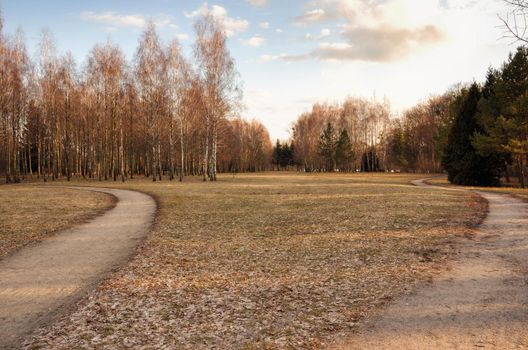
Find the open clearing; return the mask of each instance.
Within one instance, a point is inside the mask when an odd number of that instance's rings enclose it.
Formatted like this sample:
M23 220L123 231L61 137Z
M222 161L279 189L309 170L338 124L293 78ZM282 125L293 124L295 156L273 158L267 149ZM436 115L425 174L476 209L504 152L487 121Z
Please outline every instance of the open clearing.
M75 311L26 342L25 348L121 348L147 345L152 348L178 348L195 349L318 348L356 330L360 321L397 296L408 293L446 267L446 260L456 253L457 236L471 235L470 227L478 224L485 214L486 203L474 194L443 190L433 191L408 184L419 176L368 174L364 175L269 173L250 175L223 175L217 184L203 183L197 179L187 179L184 184L143 180L111 185L144 191L157 197L161 206L156 226L141 252L128 266L118 272L87 299L79 303Z
M489 201L489 213L473 239L464 241L460 246L461 253L452 269L435 277L433 283L419 290L415 294L406 296L395 302L376 319L364 326L358 334L342 342L336 349L467 349L482 348L505 349L528 349L528 295L527 291L528 277L528 237L527 233L528 221L528 204L519 199L507 195L487 192L478 192Z
M46 186L21 185L5 186L1 185L0 190L0 260L24 246L50 236L56 232L91 219L115 205L114 197L104 193Z
M111 272L125 263L146 234L152 222L156 206L154 200L145 194L129 191L105 189L93 189L111 195L119 200L115 207L104 214L89 222L61 232L37 244L29 246L14 253L0 261L0 348L9 349L14 347L38 326L46 325L66 310L73 302L81 297Z
M480 191L491 192L501 194L509 194L513 196L528 202L528 188L510 187L506 186L500 187L485 187L463 186L458 186L452 185L448 182L446 177L445 176L441 177L436 177L425 181L430 184L442 186L451 188L464 189L476 191Z

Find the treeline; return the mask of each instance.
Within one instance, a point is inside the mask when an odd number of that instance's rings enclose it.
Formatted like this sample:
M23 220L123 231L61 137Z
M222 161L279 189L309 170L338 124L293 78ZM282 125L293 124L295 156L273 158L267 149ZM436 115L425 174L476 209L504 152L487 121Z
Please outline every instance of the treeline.
M528 47L519 47L515 53L510 55L508 59L500 69L489 69L485 83L481 85L474 83L470 86L460 90L452 105L452 113L453 119L443 159L443 165L448 174L450 181L457 184L489 186L499 184L503 174L509 182L510 175L516 176L521 187L526 188L526 172L528 149Z
M433 96L402 113L400 117L392 121L391 126L383 141L383 145L386 149L387 157L386 169L408 172L437 173L442 171L442 158L447 139L447 135L451 126L451 118L450 107L457 94L457 89L453 89L440 96Z
M258 121L246 121L238 117L241 91L235 64L227 48L225 30L212 16L206 16L195 22L196 40L193 47L192 65L184 56L176 39L165 45L160 41L154 25L150 23L141 36L133 61L128 63L119 46L111 42L95 45L90 52L82 69L78 68L71 54L57 55L50 33L43 32L38 59L30 60L20 29L14 36L5 35L0 18L0 168L7 182L18 182L27 176L48 179L77 176L102 180L131 178L135 175L143 175L159 181L163 177L183 179L185 175L200 175L205 179L216 180L217 171L256 171L268 168L271 162L272 145L266 128Z
M311 111L300 116L294 125L290 147L294 150L291 162L299 169L306 171L361 171L366 172L385 171L423 172L428 173L442 171L441 161L451 123L450 106L457 93L455 89L440 96L434 96L406 111L398 118L390 118L390 107L388 103L356 98L349 98L342 104L315 104Z
M275 161L276 166L293 165L304 171L368 171L447 172L450 181L457 184L489 186L498 185L503 175L508 183L511 177L517 177L521 187L526 187L528 143L528 48L520 47L500 69L490 69L483 85L458 86L439 96L433 96L402 113L401 117L390 119L389 104L349 97L343 104L315 104L312 111L301 115L294 124L290 143L278 144L273 154L278 154L277 148L288 146L291 150L291 159Z
M383 139L390 127L390 108L387 102L382 103L358 98L350 98L341 104L315 104L311 111L301 115L294 124L292 131L293 162L298 168L308 172L317 171L378 171L386 161L386 150L383 146Z

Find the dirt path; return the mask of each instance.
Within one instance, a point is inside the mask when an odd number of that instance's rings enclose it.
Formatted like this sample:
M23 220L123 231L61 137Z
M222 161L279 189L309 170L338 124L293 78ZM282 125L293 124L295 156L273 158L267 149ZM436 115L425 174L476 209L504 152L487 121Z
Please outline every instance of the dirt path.
M118 200L117 206L103 215L85 224L59 233L33 246L25 248L0 262L0 349L16 348L25 336L31 333L34 329L51 321L57 317L111 272L124 263L129 258L148 231L152 223L156 208L155 201L148 195L131 191L111 189L85 188L90 190L102 192L116 196Z
M474 239L463 241L460 246L460 259L453 264L453 268L439 276L431 284L411 295L403 297L387 308L380 317L367 324L359 333L335 348L342 349L528 349L528 204L508 195L478 192L482 196L489 201L489 213ZM415 185L428 187L435 191L435 186L427 185L421 179Z

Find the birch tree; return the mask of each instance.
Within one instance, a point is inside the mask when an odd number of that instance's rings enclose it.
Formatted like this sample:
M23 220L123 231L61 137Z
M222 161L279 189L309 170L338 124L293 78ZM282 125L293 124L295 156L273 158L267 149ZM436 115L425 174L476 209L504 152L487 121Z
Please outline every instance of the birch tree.
M185 93L190 87L191 74L189 65L181 53L181 49L177 40L173 40L170 44L166 53L167 61L167 77L169 112L170 119L169 142L169 171L171 181L174 177L174 159L173 154L175 147L175 134L176 123L179 133L180 148L179 167L179 180L183 182L184 172L185 140L184 129L185 131L186 114L183 107Z
M166 113L165 107L166 89L164 82L166 81L166 64L165 54L160 42L153 22L149 22L147 27L140 40L136 55L136 75L138 83L140 102L145 124L147 152L146 156L147 170L146 176L151 175L154 182L157 176L160 181L162 179L161 156L161 131Z
M227 47L227 38L225 29L210 13L197 21L195 28L197 37L194 49L194 53L198 68L198 73L203 84L206 109L205 123L206 133L204 156L204 163L209 162L208 170L203 172L208 174L210 181L216 181L217 171L217 157L219 124L235 110L241 98L241 93L234 61ZM209 158L209 145L211 149L211 153Z

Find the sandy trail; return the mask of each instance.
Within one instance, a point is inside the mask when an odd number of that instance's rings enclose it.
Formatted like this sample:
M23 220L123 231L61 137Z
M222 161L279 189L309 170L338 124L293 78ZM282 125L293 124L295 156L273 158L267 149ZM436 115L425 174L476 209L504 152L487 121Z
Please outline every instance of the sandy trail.
M82 188L106 193L116 196L118 200L117 205L103 215L85 224L59 233L37 244L23 249L0 262L0 349L9 349L18 347L24 338L38 327L48 323L66 311L73 303L84 295L112 271L126 262L140 242L146 235L152 223L156 208L156 202L148 195L131 191L112 189Z
M528 204L508 195L478 192L482 196L489 201L489 213L474 239L463 241L460 246L460 257L453 265L452 269L435 278L433 283L419 290L415 293L401 298L387 308L378 318L371 321L356 335L334 348L341 349L528 349ZM427 185L420 179L415 185L428 187L435 191L435 186Z

